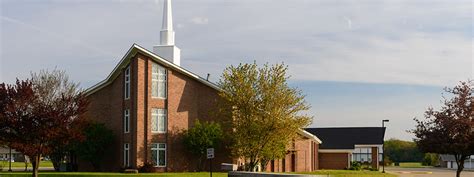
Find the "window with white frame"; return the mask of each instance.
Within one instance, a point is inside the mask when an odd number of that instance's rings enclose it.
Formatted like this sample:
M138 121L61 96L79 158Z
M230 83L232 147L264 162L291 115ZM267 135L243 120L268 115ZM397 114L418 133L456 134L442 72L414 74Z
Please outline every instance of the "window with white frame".
M167 116L166 109L160 109L154 108L152 109L151 118L152 118L151 123L151 128L153 133L166 133L167 129Z
M129 143L124 143L124 150L123 163L124 167L129 167L130 165L130 161L129 163L130 159L129 160L130 153L129 155L130 150Z
M124 112L124 133L129 133L130 125L130 113L129 109L125 109Z
M155 98L161 98L166 99L167 93L166 94L167 91L166 86L167 72L165 68L161 66L156 63L153 63L152 66L152 97Z
M166 144L164 143L153 143L151 149L152 161L154 162L157 167L165 167L166 165Z
M124 97L125 99L129 99L130 97L130 66L128 66L125 71L124 84L125 82L124 89Z

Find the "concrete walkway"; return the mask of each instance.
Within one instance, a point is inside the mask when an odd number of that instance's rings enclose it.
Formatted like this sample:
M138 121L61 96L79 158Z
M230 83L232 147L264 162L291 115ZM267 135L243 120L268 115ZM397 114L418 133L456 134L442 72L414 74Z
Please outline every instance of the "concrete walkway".
M39 167L39 171L54 171L54 168L52 167ZM23 167L12 167L12 171L23 171L26 169ZM4 167L3 170L0 170L1 171L7 171L9 170L8 166L6 167ZM32 171L32 168L30 167L27 168L28 171Z
M388 167L387 169L386 167L386 172L397 175L400 177L454 177L456 176L456 172L455 170L440 168L402 168ZM461 177L474 177L474 172L472 171L464 171L461 173Z

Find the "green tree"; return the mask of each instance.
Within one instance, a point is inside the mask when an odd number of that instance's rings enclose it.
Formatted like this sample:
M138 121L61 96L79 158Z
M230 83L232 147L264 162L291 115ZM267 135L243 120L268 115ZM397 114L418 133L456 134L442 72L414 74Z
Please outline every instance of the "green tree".
M424 156L422 163L422 165L429 166L435 166L439 164L439 155L434 153L425 153Z
M197 167L200 172L203 168L204 163L203 163L207 153L207 148L218 148L220 143L222 142L223 136L223 132L220 125L214 122L205 122L201 123L197 119L193 127L187 130L183 134L183 141L186 148L189 152L198 157L198 162Z
M393 162L421 162L423 158L424 154L419 150L415 142L399 140L397 139L391 139L386 141L385 142L385 155Z
M450 154L454 156L458 167L457 169L456 176L459 177L464 167L465 160L472 154L474 154L474 87L472 81L462 82L453 88L446 88L445 91L450 94L452 94L452 98L443 97L444 99L443 104L439 110L434 110L433 108L429 108L425 113L425 119L421 120L414 118L417 124L415 129L411 131L416 135L415 141L422 152L425 152L443 154Z
M103 124L95 123L91 123L85 128L84 132L85 136L85 140L81 142L74 146L73 150L79 158L88 162L92 165L95 171L100 171L101 167L100 165L103 161L104 156L107 152L107 148L113 143L114 136L113 131L109 129Z
M280 64L271 65L265 64L262 68L258 68L257 64L241 64L237 67L231 66L225 69L219 83L220 88L224 91L220 92L222 100L220 103L221 109L230 113L232 118L231 128L229 132L232 139L232 154L236 157L243 157L246 161L245 170L252 171L260 163L285 156L286 145L297 136L299 129L309 125L312 118L302 113L310 108L300 90L288 86L287 66Z

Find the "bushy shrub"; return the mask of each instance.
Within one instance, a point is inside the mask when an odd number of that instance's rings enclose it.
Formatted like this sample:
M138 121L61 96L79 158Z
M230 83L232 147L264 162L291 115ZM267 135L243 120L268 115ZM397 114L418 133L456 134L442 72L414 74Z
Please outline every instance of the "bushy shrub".
M152 163L148 162L144 164L144 165L139 168L139 172L142 173L150 173L155 172L156 168L155 167L155 163Z
M362 167L360 162L353 161L352 163L351 161L351 165L349 169L350 170L354 170L359 171L363 168Z
M422 163L422 165L427 166L434 166L438 165L439 161L439 155L434 153L425 153Z

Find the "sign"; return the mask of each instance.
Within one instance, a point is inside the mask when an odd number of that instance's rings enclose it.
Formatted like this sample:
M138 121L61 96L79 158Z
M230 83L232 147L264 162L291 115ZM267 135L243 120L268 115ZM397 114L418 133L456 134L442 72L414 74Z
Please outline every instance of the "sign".
M207 151L207 159L211 159L214 158L214 148L208 148Z

